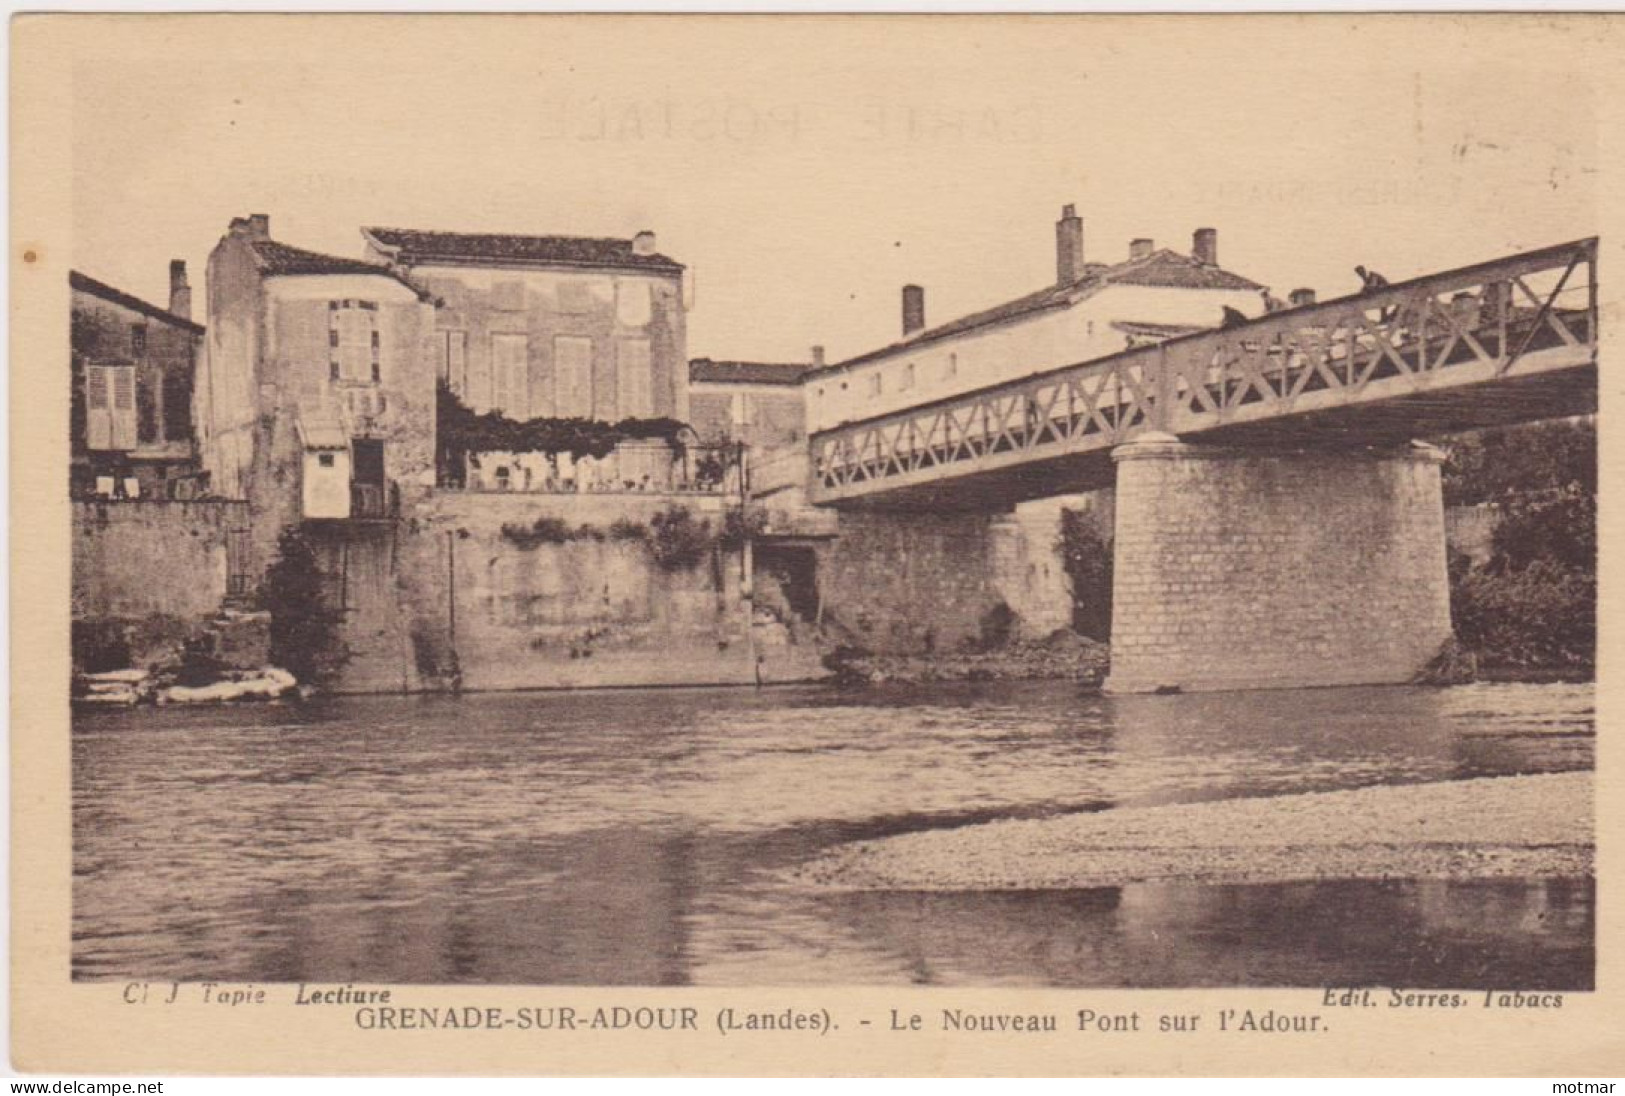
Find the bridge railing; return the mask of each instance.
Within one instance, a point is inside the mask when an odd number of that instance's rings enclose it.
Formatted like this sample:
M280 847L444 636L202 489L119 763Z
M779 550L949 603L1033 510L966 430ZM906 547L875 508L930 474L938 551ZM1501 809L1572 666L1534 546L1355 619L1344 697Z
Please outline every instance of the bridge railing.
M811 438L811 498L823 502L1056 454L1110 448L1149 428L1176 433L1423 390L1449 375L1451 383L1512 373L1527 355L1554 348L1594 350L1597 327L1596 239L1588 239L1398 283L1371 292L1273 313L1230 329L1214 330L1053 370L814 434Z

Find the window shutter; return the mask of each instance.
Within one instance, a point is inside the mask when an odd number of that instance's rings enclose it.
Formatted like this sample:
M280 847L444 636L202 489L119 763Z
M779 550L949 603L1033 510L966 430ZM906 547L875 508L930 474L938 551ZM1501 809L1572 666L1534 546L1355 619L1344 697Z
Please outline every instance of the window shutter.
M138 430L135 391L134 367L115 367L110 370L112 377L112 436L113 448L123 450L134 449L137 444Z
M593 401L592 352L593 346L591 338L572 336L559 336L555 340L556 403L559 417L591 418Z
M86 371L87 435L87 448L104 450L113 448L110 380L108 367L88 366Z
M511 418L522 419L530 417L528 375L528 336L521 334L493 334L493 406Z
M621 339L617 345L617 380L618 416L624 418L647 418L653 415L651 374L650 343L645 339Z

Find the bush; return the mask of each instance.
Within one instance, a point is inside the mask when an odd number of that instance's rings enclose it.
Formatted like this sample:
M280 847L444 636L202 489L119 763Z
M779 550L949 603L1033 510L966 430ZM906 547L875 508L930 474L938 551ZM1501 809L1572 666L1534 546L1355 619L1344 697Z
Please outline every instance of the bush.
M629 518L621 517L612 522L608 528L607 533L608 538L613 541L642 541L648 536L648 530L646 526Z
M277 558L268 569L262 589L262 601L270 613L270 654L273 663L291 672L301 683L322 684L334 675L344 659L339 643L340 614L331 607L325 593L325 580L314 551L301 530L290 526L280 535Z
M1596 615L1596 583L1594 574L1569 568L1552 559L1536 559L1519 569L1455 569L1452 593L1452 613L1457 634L1465 645L1478 653L1482 664L1493 667L1591 669L1595 661Z
M537 518L530 526L519 524L504 524L501 529L502 537L524 550L530 550L544 543L559 544L572 539L573 535L569 526L561 519L549 516Z
M1112 608L1113 552L1109 538L1102 533L1095 515L1088 511L1062 510L1060 532L1057 547L1061 555L1063 568L1070 582L1073 604L1072 621L1073 629L1084 636L1104 642L1110 639Z
M686 508L674 507L655 514L650 521L648 542L651 553L658 564L668 570L689 569L699 564L712 549L715 542L706 519L698 519Z

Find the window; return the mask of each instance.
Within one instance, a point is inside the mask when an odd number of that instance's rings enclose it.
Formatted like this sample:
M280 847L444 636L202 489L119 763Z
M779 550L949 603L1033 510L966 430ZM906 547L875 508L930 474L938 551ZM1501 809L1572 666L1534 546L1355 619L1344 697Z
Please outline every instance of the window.
M592 370L593 344L591 338L576 336L557 336L554 341L555 391L557 414L561 417L591 417L593 405L593 374Z
M376 322L376 302L348 300L329 302L330 344L329 377L334 380L363 383L380 379L380 345Z
M443 335L442 357L440 375L455 393L465 396L467 389L467 333L463 331L445 331Z
M135 447L137 435L134 368L129 366L86 366L87 448L94 449L129 450Z
M868 392L870 396L878 396L882 394L883 388L883 374L878 369L868 376Z
M162 387L164 437L170 441L185 441L190 439L193 430L191 400L191 383L186 373L180 370L173 370L165 374Z
M617 318L620 323L627 326L645 326L651 321L651 287L647 282L636 280L617 280L616 285L616 304Z
M521 334L499 334L492 334L492 408L503 412L511 418L522 419L530 417L528 362L528 336Z
M131 352L134 357L145 356L147 344L147 326L143 324L136 324L131 327Z
M958 375L958 366L957 353L952 352L948 354L944 367L943 374L945 379L950 379Z
M624 418L647 418L653 415L650 341L646 339L622 339L617 341L617 380L618 416Z
M324 452L318 455L318 464L324 468L333 468L335 465L335 456L331 453Z
M913 362L905 363L900 386L900 390L911 390L914 386L916 374L916 368Z
M151 371L147 369L145 377L138 372L136 378L136 400L138 431L138 441L143 444L154 443L160 440L160 416L158 403L159 394L151 376Z

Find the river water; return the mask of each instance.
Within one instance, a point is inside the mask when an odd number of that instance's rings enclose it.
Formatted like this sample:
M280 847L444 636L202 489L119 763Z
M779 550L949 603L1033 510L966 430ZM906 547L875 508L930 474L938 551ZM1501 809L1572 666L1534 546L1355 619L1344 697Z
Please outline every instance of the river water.
M1173 802L1592 767L1594 694L1590 685L1479 685L1449 689L1375 688L1103 699L1064 682L871 689L690 690L483 695L454 698L336 698L303 705L78 713L74 727L74 977L84 979L536 984L927 984L1104 986L1379 985L1576 989L1593 985L1594 885L1587 880L1380 881L1231 886L1144 884L1070 891L828 894L788 886L781 871L838 842L980 821Z

